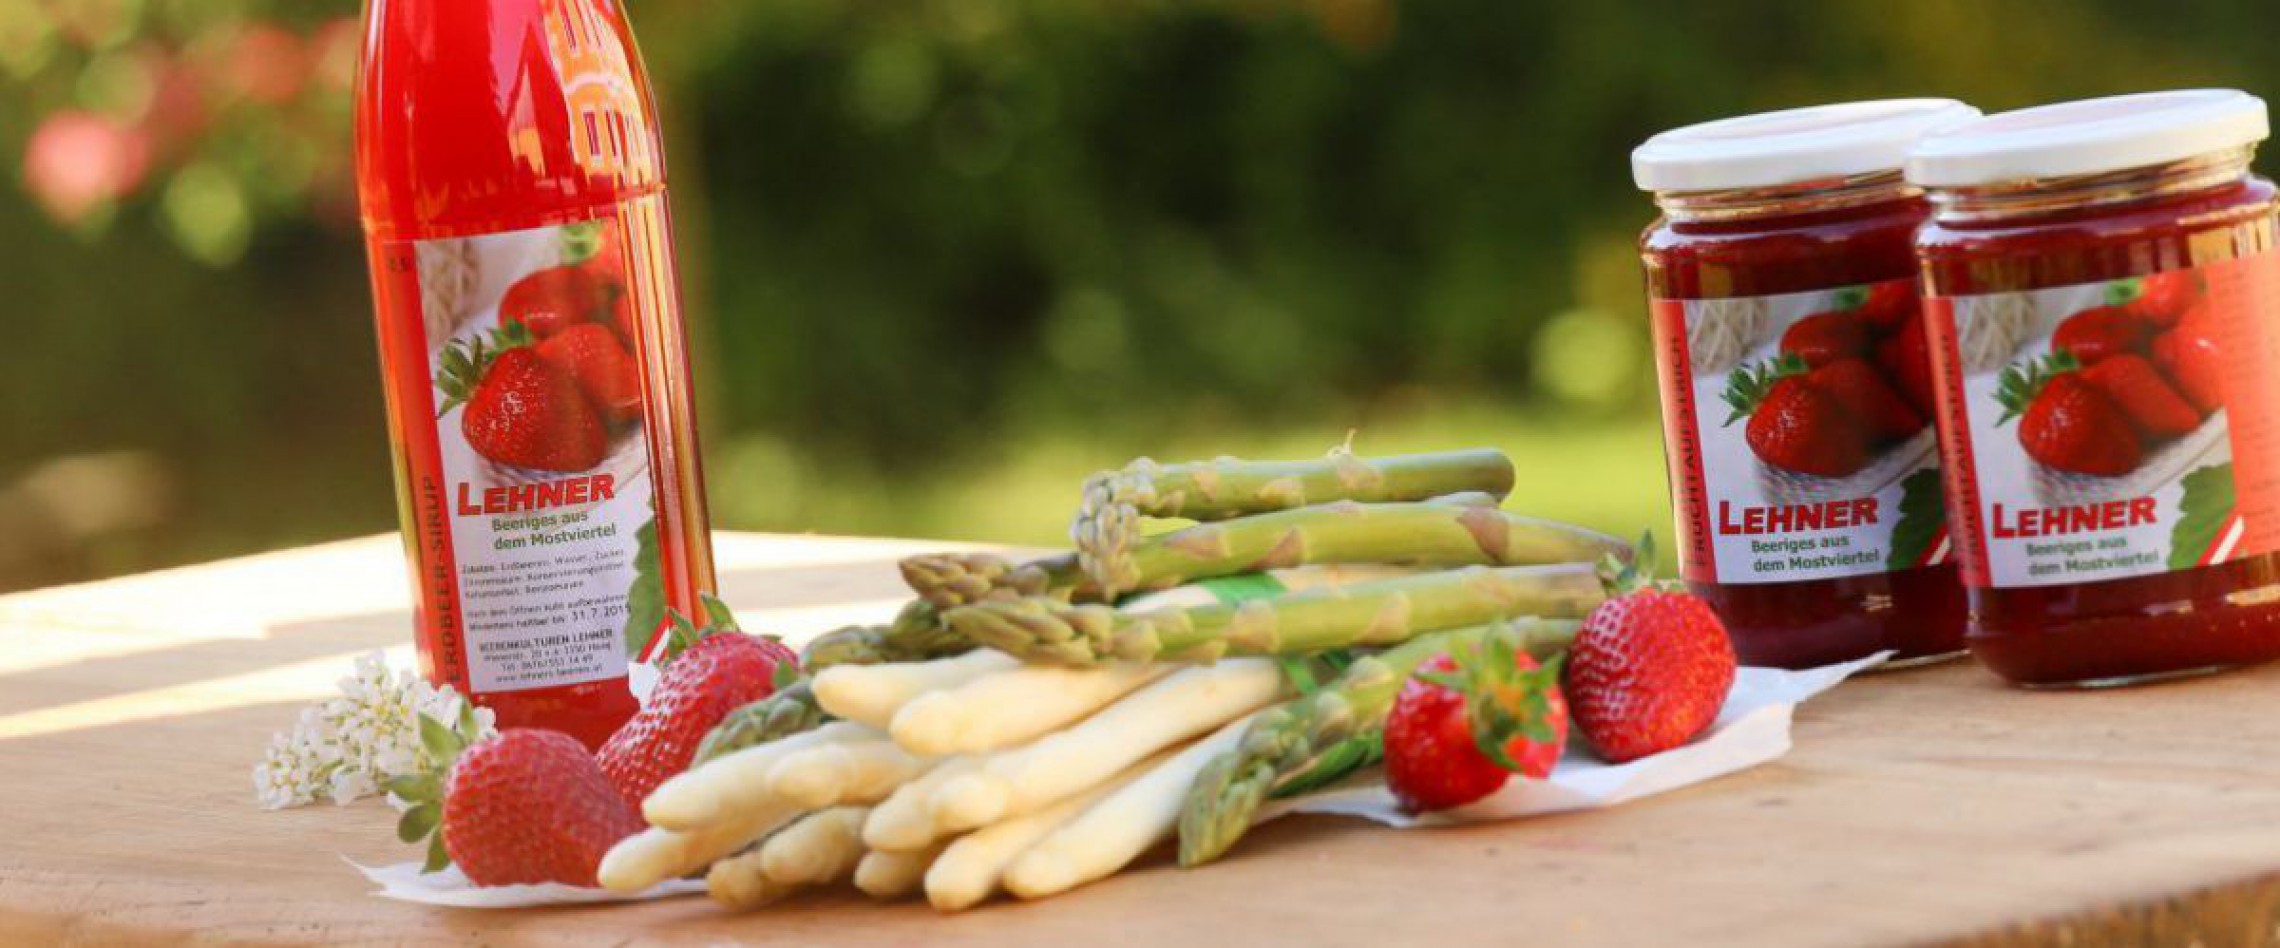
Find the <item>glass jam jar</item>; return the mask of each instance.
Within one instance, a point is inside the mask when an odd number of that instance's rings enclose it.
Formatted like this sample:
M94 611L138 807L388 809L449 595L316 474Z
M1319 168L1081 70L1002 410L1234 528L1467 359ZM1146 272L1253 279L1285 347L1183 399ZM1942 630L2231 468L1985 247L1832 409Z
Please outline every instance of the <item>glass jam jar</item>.
M2193 90L2081 101L2003 113L1926 138L1909 160L1908 178L1927 188L1936 213L1916 239L1925 279L1951 521L1971 605L1968 645L1987 666L2011 681L2028 686L2100 686L2195 673L2280 657L2280 347L2280 279L2274 184L2249 172L2254 146L2268 135L2266 106L2254 96L2227 90Z
M1663 211L1642 237L1683 579L1719 613L1745 664L1802 669L1892 650L1898 660L1924 660L1961 653L1965 600L1948 555L1929 360L1918 308L1912 238L1929 207L1899 169L1910 147L1926 133L1978 117L1978 111L1949 99L1911 99L1840 104L1727 119L1661 133L1633 151L1634 178Z

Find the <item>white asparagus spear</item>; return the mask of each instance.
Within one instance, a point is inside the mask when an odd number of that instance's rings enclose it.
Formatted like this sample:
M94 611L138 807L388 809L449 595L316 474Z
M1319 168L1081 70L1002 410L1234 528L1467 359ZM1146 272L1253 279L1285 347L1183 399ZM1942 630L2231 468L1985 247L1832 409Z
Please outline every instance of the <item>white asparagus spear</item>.
M930 903L940 911L960 911L984 901L999 888L1006 868L1021 854L1095 802L1128 783L1171 755L1165 752L1123 772L1100 785L1036 811L993 824L954 840L933 862L925 877L925 890Z
M1157 751L1194 738L1273 701L1285 689L1285 678L1272 660L1249 657L1184 669L1136 692L1073 727L1020 747L984 757L976 771L944 782L930 798L939 832L954 832L974 828L1037 809L1092 786Z
M854 883L857 888L875 899L888 900L901 898L919 890L929 868L942 851L944 844L939 843L922 850L895 852L873 850L863 855L854 872Z
M873 849L887 851L905 851L923 849L945 834L937 829L930 800L935 790L947 782L975 770L978 760L970 757L955 757L946 760L924 775L898 789L875 807L864 828L864 842Z
M605 855L596 873L603 888L622 894L641 892L662 881L692 873L744 848L796 816L800 810L780 801L771 801L691 831L677 831L653 827L619 842Z
M874 739L828 744L805 748L788 755L771 770L768 779L771 790L777 796L801 806L816 809L839 805L871 805L882 801L896 789L929 771L939 758L924 757L908 752L882 735Z
M859 833L870 809L866 807L834 807L806 815L771 837L759 848L761 869L771 881L787 886L818 885L843 879L852 873L863 852Z
M1025 900L1059 893L1112 874L1173 833L1195 777L1211 760L1236 746L1255 712L1231 722L1206 739L1199 741L1099 800L1015 859L1004 875L1004 887Z
M706 876L708 895L730 909L750 910L774 903L803 888L831 883L849 875L862 849L854 837L862 815L846 812L860 808L835 808L806 815L767 838L759 847L713 863Z
M832 722L816 729L731 753L675 776L658 786L643 803L643 816L656 827L695 831L720 820L726 814L762 806L772 797L768 777L778 763L798 751L829 744L879 738L879 731L849 722Z
M1172 666L1127 663L1093 668L1027 666L984 676L952 689L919 694L896 713L889 729L896 743L916 754L986 753L1022 744L1077 722L1142 686L1173 672Z
M836 717L869 725L883 731L889 727L896 710L921 693L959 686L982 676L1019 667L1020 660L995 650L977 649L959 656L924 662L832 666L817 674L811 688L820 707Z

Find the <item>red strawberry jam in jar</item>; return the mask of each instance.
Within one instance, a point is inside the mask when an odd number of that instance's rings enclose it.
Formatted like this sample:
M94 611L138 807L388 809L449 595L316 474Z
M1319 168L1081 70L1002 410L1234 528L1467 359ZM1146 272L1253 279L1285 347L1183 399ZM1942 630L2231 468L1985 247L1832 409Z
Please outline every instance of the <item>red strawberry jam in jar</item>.
M422 673L496 710L500 726L558 729L596 747L637 710L628 668L653 641L667 607L695 616L713 580L659 133L642 63L617 0L367 0L367 32L356 92L358 171L403 529L414 583L418 654Z
M1927 189L1936 211L1916 240L1924 272L1951 522L1971 605L1969 648L1989 667L2012 682L2033 686L2109 686L2280 658L2280 338L2280 277L2274 184L2249 172L2254 146L2269 134L2265 103L2243 92L2196 89L2073 102L1995 115L1925 138L1909 161L1908 176Z
M1801 669L1891 651L1903 662L1960 654L1965 600L1948 554L1929 362L1918 312L1912 238L1929 207L1899 170L1908 150L1921 135L1977 117L1977 110L1949 99L1909 99L1829 105L1717 121L1657 134L1633 152L1634 178L1663 211L1639 241L1645 264L1683 579L1720 614L1743 664Z

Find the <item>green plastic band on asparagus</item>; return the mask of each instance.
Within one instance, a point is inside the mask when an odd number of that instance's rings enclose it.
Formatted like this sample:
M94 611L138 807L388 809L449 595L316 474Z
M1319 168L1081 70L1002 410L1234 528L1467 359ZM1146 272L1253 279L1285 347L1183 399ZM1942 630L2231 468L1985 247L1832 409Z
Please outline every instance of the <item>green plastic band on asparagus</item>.
M1033 661L1080 666L1115 660L1209 662L1225 656L1295 654L1335 648L1396 645L1421 634L1516 617L1579 618L1606 595L1595 568L1587 563L1549 566L1470 567L1220 605L1126 613L1099 604L1075 605L1045 598L975 604L950 611L945 617L952 628L975 642Z
M945 610L978 602L1048 595L1069 598L1085 580L1074 553L1058 555L1024 563L993 553L940 553L908 557L899 564L900 572L911 589L935 608Z
M702 741L691 765L693 767L730 753L815 729L830 719L815 701L809 679L803 678L779 689L771 696L731 711Z
M1581 624L1571 620L1523 619L1421 636L1390 650L1356 660L1337 680L1310 695L1264 711L1252 722L1234 749L1211 761L1196 778L1179 821L1179 862L1184 866L1200 865L1220 857L1250 829L1261 804L1299 785L1317 788L1372 762L1378 754L1358 749L1376 747L1400 687L1417 667L1433 656L1481 642L1488 636L1508 629L1521 649L1544 659L1570 645Z
M1469 492L1487 493L1500 501L1512 490L1515 474L1511 460L1500 452L1484 450L1363 458L1342 447L1321 459L1295 462L1245 461L1229 457L1167 466L1143 457L1122 469L1093 475L1085 484L1081 503L1070 530L1084 573L1102 588L1105 599L1137 586L1127 553L1141 538L1141 517L1184 518L1207 522L1345 500L1368 502L1416 501Z

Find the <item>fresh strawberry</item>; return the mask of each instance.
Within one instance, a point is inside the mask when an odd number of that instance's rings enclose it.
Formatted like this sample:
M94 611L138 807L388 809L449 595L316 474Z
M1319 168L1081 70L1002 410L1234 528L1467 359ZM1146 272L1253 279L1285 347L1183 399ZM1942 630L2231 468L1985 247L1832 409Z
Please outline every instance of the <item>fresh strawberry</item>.
M2189 320L2153 339L2152 351L2155 363L2174 384L2175 389L2180 392L2205 414L2221 409L2224 403L2222 354L2213 337L2200 331L2199 320Z
M544 339L572 326L590 321L600 314L608 301L604 285L590 272L579 266L558 266L530 273L509 287L498 307L498 320L501 326L518 323L528 328L536 337Z
M584 887L596 887L595 873L602 858L613 845L645 827L640 815L611 785L588 750L575 739L556 731L511 728L466 749L451 768L442 806L442 838L450 859L478 886L555 882Z
M637 807L658 785L689 768L705 736L732 710L773 694L778 684L797 672L798 656L776 639L745 634L729 627L697 631L679 654L670 656L647 704L597 752L601 769L627 802ZM687 620L675 615L675 626L686 631ZM693 634L683 630L684 641Z
M2051 338L2051 348L2071 353L2082 365L2092 365L2109 358L2140 351L2145 348L2150 339L2150 326L2119 307L2103 306L2078 312L2061 321Z
M2201 274L2193 270L2170 270L2140 278L2137 282L2136 295L2123 305L2123 311L2154 329L2166 329L2174 326L2205 295L2206 287Z
M1875 361L1886 377L1919 415L1928 419L1936 415L1935 388L1926 332L1921 318L1910 318L1903 322L1893 334L1880 341L1876 348Z
M1627 567L1617 579L1617 587L1634 587L1599 604L1585 618L1569 654L1565 685L1577 728L1592 750L1608 762L1620 763L1683 746L1715 722L1737 674L1737 658L1722 622L1704 601L1688 593L1641 586L1637 567Z
M623 424L638 419L641 412L641 394L639 370L613 330L605 325L589 323L568 327L538 344L538 353L545 361L571 378L579 390L610 424Z
M2121 409L2147 442L2166 442L2191 432L2201 422L2202 414L2171 386L2151 362L2136 353L2109 358L2081 371L2083 378Z
M1926 420L1865 360L1853 357L1829 362L1811 370L1805 377L1809 383L1845 407L1848 413L1866 425L1873 444L1888 443L1912 437L1926 426Z
M1780 351L1803 359L1807 364L1817 366L1834 360L1866 354L1868 347L1867 325L1850 312L1830 311L1808 316L1791 325L1784 333L1780 341Z
M1919 311L1919 302L1913 281L1895 280L1871 284L1865 288L1863 301L1854 314L1877 336L1887 336L1901 329L1905 324L1916 321Z
M1748 418L1745 438L1755 454L1765 463L1801 473L1832 477L1848 475L1866 465L1869 444L1862 424L1835 398L1807 381L1808 368L1802 357L1790 353L1765 364L1741 367L1729 375L1723 397L1732 410L1726 424Z
M571 472L591 469L606 457L607 433L602 421L570 376L552 366L528 345L525 327L517 323L495 333L498 348L482 338L447 348L436 384L446 397L438 412L438 417L463 404L461 429L468 444L477 454L498 463L544 471Z
M589 273L601 287L612 289L622 287L625 281L625 256L621 226L612 221L598 221L588 225L591 229L581 233L570 249L570 258L578 261L577 265Z
M1476 801L1500 789L1515 772L1534 780L1549 776L1561 755L1568 734L1568 710L1558 682L1558 661L1545 668L1516 647L1508 636L1492 636L1461 662L1445 654L1427 660L1401 689L1388 718L1383 737L1388 788L1411 813L1447 809Z

